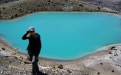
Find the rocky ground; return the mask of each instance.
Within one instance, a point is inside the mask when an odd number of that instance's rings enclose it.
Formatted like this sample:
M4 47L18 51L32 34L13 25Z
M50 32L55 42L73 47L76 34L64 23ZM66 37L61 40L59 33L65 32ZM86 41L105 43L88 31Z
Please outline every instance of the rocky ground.
M40 57L38 65L39 64L40 73L37 75L120 75L121 73L121 45L110 45L112 46L108 46L101 49L103 51L98 51L89 55L86 56L79 59L72 60L66 61L58 60L54 60L45 58L41 58ZM27 55L20 52L15 48L12 47L5 42L6 41L0 40L0 75L31 75L31 61L30 63L27 59Z
M121 12L121 0L80 0L82 1L89 2L102 7L110 8L117 11Z

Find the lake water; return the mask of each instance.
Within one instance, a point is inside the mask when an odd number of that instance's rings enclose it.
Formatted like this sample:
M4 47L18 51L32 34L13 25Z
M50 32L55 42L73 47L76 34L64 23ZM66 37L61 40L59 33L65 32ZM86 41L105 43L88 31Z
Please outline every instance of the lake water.
M42 43L42 47L40 55L42 57L55 59L66 60L70 60L79 58L90 53L94 52L98 49L104 46L108 46L106 45L121 43L121 17L113 15L114 14L96 13L72 13L67 13L61 12L63 13L51 12L44 12L42 13L36 13L19 18L14 20L8 21L0 21L0 35L9 43L17 48L22 52L27 53L26 50L26 48L28 44L28 40L24 41L21 38L26 31L27 31L30 26L34 26L36 30L36 32L40 34L41 36Z

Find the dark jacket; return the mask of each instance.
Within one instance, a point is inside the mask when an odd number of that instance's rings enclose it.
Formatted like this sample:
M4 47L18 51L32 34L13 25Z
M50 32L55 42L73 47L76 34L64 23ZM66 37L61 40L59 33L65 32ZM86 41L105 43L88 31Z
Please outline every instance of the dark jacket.
M24 40L28 39L29 40L29 44L28 45L27 50L32 52L34 54L39 54L41 47L41 42L40 35L38 33L34 33L36 34L30 36L29 38L27 37L26 37L29 32L27 32L27 33L23 35L22 39Z

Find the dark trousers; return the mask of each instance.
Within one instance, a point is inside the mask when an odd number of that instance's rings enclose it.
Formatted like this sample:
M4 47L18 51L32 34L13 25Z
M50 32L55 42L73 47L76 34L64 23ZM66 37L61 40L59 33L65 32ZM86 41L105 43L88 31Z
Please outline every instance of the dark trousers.
M38 64L38 57L39 53L37 54L33 54L33 52L29 51L28 50L29 58L29 59L32 63L32 74L35 75L36 75L37 72L39 72L39 68L37 62Z

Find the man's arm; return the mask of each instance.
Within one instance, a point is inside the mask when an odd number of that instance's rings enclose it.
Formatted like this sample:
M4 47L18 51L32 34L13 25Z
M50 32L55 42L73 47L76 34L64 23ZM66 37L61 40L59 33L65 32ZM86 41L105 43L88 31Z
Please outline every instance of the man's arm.
M41 50L42 45L41 42L41 38L39 34L37 32L36 34L36 41L38 44Z
M38 40L40 43L40 50L42 48L41 37L38 33Z
M24 40L28 39L27 35L29 34L29 31L27 31L26 34L23 35L22 38Z

